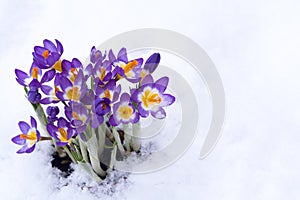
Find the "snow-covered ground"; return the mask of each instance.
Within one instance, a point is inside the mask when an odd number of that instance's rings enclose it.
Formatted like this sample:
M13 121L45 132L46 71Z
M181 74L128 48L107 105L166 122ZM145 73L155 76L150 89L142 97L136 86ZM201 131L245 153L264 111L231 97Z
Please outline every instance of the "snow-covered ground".
M300 59L300 2L295 0L269 1L254 0L250 1L220 0L150 1L34 1L1 0L0 5L0 81L1 85L0 144L0 199L64 199L68 198L81 199L115 198L122 199L238 199L299 199L300 169ZM173 30L184 34L200 44L213 60L222 78L225 89L227 104L226 120L222 137L213 152L205 160L198 160L203 135L199 135L185 155L174 164L158 172L138 175L132 174L125 179L114 173L111 178L117 180L115 191L112 196L103 196L98 193L110 193L110 181L103 191L100 188L96 196L87 188L94 185L91 181L84 188L71 179L87 179L77 170L67 179L61 180L50 166L48 149L51 147L39 145L38 150L29 155L18 155L14 152L19 148L9 140L19 132L17 124L19 120L28 120L34 113L23 97L23 90L15 82L14 68L29 69L32 60L31 55L33 46L41 43L44 38L59 39L65 47L64 58L70 59L76 57L84 61L91 47L99 44L114 35L130 30L144 27L153 27Z

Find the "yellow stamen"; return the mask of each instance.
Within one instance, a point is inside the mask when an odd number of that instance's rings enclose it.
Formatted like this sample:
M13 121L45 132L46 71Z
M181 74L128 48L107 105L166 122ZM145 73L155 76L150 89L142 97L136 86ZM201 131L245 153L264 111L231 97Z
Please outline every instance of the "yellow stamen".
M105 78L106 72L106 71L104 67L101 67L100 70L100 77L99 77L101 81Z
M36 140L37 138L36 133L33 131L28 134L20 134L20 138L22 139L31 140Z
M78 72L77 68L71 68L70 72L71 70L71 75L70 79L72 83L74 83L77 76Z
M72 117L78 120L80 120L81 119L79 115L74 111L72 113Z
M80 92L78 87L76 86L73 87L73 88L67 91L67 95L68 99L76 101L79 101L80 97Z
M58 130L60 134L60 140L63 142L67 142L68 140L67 136L68 137L67 131L63 128L58 128Z
M58 71L58 72L62 72L62 64L61 66L62 61L60 60L59 60L51 67L54 69Z
M43 59L47 59L49 55L49 51L48 50L44 50L44 53L43 51L42 56L45 58Z
M109 90L108 89L104 91L104 97L105 97L111 100L111 95Z
M128 63L127 64L124 68L124 72L125 74L132 70L134 67L138 65L138 61L136 60L134 60Z
M150 103L151 106L152 105L158 104L161 103L162 99L161 98L157 93L152 93L149 89L145 91L142 97L142 101L144 106L148 108Z
M120 113L121 118L125 119L129 119L132 115L133 111L132 108L126 105L122 105L124 106L120 106L119 110L118 108L119 115Z
M37 67L33 67L32 70L32 78L34 79L38 79L38 68Z

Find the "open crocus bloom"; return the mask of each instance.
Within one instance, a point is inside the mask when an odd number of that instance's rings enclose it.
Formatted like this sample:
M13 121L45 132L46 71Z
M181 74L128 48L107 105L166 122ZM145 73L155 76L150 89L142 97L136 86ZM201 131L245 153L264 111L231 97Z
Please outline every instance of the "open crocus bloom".
M118 102L113 105L113 114L110 118L109 121L111 125L116 126L120 124L136 123L139 119L139 115L135 110L134 106L132 104L130 97L128 93L123 93L121 97L119 102Z
M84 71L80 70L79 71L73 84L68 78L64 76L60 76L59 79L59 84L62 89L62 91L60 91L56 92L56 96L61 100L66 101L72 101L79 102L80 100L84 95L86 91L86 87L84 85L84 77L83 72Z
M22 121L19 122L19 127L22 133L12 138L12 142L13 142L19 145L23 145L23 147L19 150L16 152L20 154L23 153L30 153L35 149L35 145L40 139L40 134L38 130L37 129L37 125L36 121L32 116L31 118L31 125L27 124L26 122Z
M158 80L154 83L151 75L147 75L143 80L140 89L135 89L131 91L132 93L132 98L137 104L138 102L138 110L141 116L143 117L147 117L151 111L151 115L156 118L161 119L165 118L166 114L165 110L162 108L170 105L175 101L175 97L169 94L164 94L165 91L169 81L168 77L163 77Z
M61 62L60 58L63 52L63 47L61 43L57 40L54 41L56 41L56 45L49 40L46 39L43 41L44 47L39 46L35 46L34 48L34 52L32 53L34 58L34 61L36 61L41 69L47 69L52 68L60 72L62 71Z
M114 69L113 75L117 73L119 76L119 78L122 77L126 78L129 82L136 83L140 81L141 79L140 74L142 70L142 68L141 67L143 63L143 59L141 58L136 59L129 61L128 60L126 48L122 48L119 52L117 58L115 56L111 49L109 52L109 62L115 66L115 71Z
M73 84L77 76L80 69L82 70L82 64L77 58L73 58L71 62L67 60L63 60L62 63L62 75L66 76Z
M56 144L59 146L63 146L67 145L71 143L71 139L75 132L75 130L70 127L68 121L62 117L60 117L57 122L57 126L56 126L52 124L47 124L47 130L51 136L55 138L56 140Z

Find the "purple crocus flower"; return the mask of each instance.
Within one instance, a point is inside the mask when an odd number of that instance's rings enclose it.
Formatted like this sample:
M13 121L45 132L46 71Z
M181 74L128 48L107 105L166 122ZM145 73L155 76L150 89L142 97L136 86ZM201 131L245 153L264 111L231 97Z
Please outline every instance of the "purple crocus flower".
M87 123L90 121L90 118L88 110L83 104L75 102L69 102L69 106L67 107L65 107L65 114L68 120L71 122L71 126L76 129L76 132L84 139L81 134L85 131Z
M23 121L20 121L18 125L22 133L12 138L12 142L19 145L23 145L23 147L19 150L17 152L18 154L25 153L31 153L35 148L36 143L40 140L40 134L38 130L37 129L37 125L36 121L32 116L31 118L31 123L30 125Z
M105 53L103 56L101 51L96 49L94 45L91 50L90 57L90 61L94 64L98 62L98 61L102 62L105 58L106 57Z
M84 77L83 72L84 71L80 70L79 71L73 84L68 78L64 76L60 76L59 79L59 84L62 90L63 91L60 91L56 92L56 96L61 100L66 101L72 101L79 102L82 97L84 97L86 90Z
M106 98L102 98L96 97L96 98L92 107L92 120L91 122L92 128L96 128L103 123L104 119L104 115L110 112L111 109L110 104L110 100Z
M143 80L145 76L154 72L159 64L160 60L161 57L159 53L155 53L153 54L147 59L143 68L140 74L141 78L141 82Z
M109 121L112 126L116 126L120 124L136 123L139 119L139 115L136 111L135 113L135 109L131 101L130 96L128 93L123 93L121 96L120 101L114 104L113 107L113 115L111 115Z
M62 75L66 76L73 84L78 74L79 70L82 70L83 68L82 64L77 58L73 58L71 62L67 60L63 60L62 63Z
M110 61L104 61L103 64L101 60L99 60L95 65L94 69L93 70L93 74L95 78L95 83L103 85L112 78L112 74L111 69L112 71L112 67L109 62Z
M116 81L114 80L110 80L104 87L100 85L99 84L96 88L96 96L100 97L101 98L106 98L110 100L110 103L113 103L117 101L119 97L121 90L121 85L116 86Z
M58 118L57 116L59 112L59 110L58 106L48 106L46 110L47 116L48 114L47 118L48 122L53 124Z
M113 71L113 76L118 74L118 78L124 77L130 82L135 83L139 82L141 78L140 75L142 69L141 67L143 63L143 59L141 58L136 59L129 61L128 60L126 48L122 48L119 52L117 58L115 56L112 50L109 51L109 62L115 66L115 68Z
M23 86L29 86L30 83L34 80L35 80L39 81L39 79L41 76L43 77L41 78L40 83L42 84L50 81L54 78L55 74L55 70L52 70L48 71L42 76L42 71L39 67L38 67L36 62L33 62L31 67L30 70L29 74L26 73L21 70L17 69L15 69L16 79L19 84Z
M58 73L57 72L54 81L54 86L52 87L44 85L42 88L43 93L47 95L48 96L40 100L40 103L43 104L58 103L60 100L56 95L57 92L61 91L61 89L59 85L60 83L60 78L62 75Z
M156 118L161 119L165 118L166 114L165 110L162 108L170 105L175 102L175 97L169 94L164 94L165 91L169 81L168 77L163 77L158 80L154 83L152 77L149 73L144 79L141 84L141 88L139 89L135 89L131 91L132 95L132 99L137 103L138 103L138 110L141 116L143 117L147 117L151 111L151 115Z
M43 42L44 47L39 46L35 46L34 48L34 52L32 53L34 57L34 61L38 64L41 69L47 69L52 68L60 72L62 71L61 62L60 58L63 52L63 47L61 43L57 40L54 41L56 41L56 45L49 40L45 39Z
M35 62L33 62L28 75L27 73L26 73L21 70L17 69L15 69L16 79L19 84L23 86L28 86L33 79L38 80L38 78L42 75L42 71L37 65Z
M55 138L57 146L63 146L67 145L71 143L71 139L75 132L75 130L71 128L69 122L65 119L62 117L60 117L57 122L57 126L54 125L49 123L48 125L47 123L47 130L51 136Z

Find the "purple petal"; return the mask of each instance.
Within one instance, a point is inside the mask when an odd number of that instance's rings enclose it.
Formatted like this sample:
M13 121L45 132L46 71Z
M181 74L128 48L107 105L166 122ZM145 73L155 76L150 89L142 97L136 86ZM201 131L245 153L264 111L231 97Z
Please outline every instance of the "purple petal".
M43 55L41 54L46 50L48 50L46 48L39 46L35 46L34 48L34 52L39 55Z
M175 97L169 94L163 94L162 97L162 103L161 101L160 106L164 106L162 107L167 106L168 106L174 103L175 99Z
M124 93L121 95L120 102L129 102L130 98L130 95L128 93Z
M52 124L47 124L46 128L48 132L50 135L50 136L55 137L56 137L56 133L58 129L57 127Z
M72 63L71 62L67 60L63 60L62 63L62 70L64 73L68 73L72 67Z
M45 39L43 42L45 48L51 51L52 52L57 52L57 49L55 45L49 40Z
M166 113L164 109L160 107L157 111L152 111L151 114L154 118L161 119L165 118L166 117Z
M21 121L18 123L20 129L23 134L27 134L30 128L29 124L25 123L27 122Z
M16 144L20 145L24 145L26 142L26 140L21 138L20 139L20 135L18 135L14 137L10 140Z
M84 71L86 72L84 73L90 76L92 73L92 68L93 70L92 64L89 64L85 69Z
M109 119L109 121L110 125L115 126L117 126L118 125L113 116L112 114Z
M76 128L77 133L79 134L83 133L86 129L86 125L84 123L84 125Z
M49 95L51 93L52 89L52 87L47 85L42 85L41 87L41 91L42 90L44 94Z
M70 139L73 135L73 129L68 129L67 132L68 136L67 134L67 139Z
M17 77L17 81L22 85L25 86L25 79L30 77L29 76L27 73L26 73L18 69L15 69L15 73Z
M64 50L62 44L56 39L55 39L57 47L57 50L60 55L62 54Z
M128 81L132 83L136 83L140 82L141 78L139 77L140 78L136 78L130 79L132 78L127 78Z
M152 84L154 81L152 76L150 75L152 74L149 74L145 76L141 84L141 85Z
M116 81L114 80L110 80L106 85L104 88L109 90L113 90L116 86Z
M63 147L61 146L65 146L69 143L65 142L58 141L56 142L57 146Z
M138 96L140 93L141 92L137 89L133 89L131 90L132 94L131 97L133 101L138 102L139 102Z
M160 79L155 82L155 87L162 93L165 91L169 81L169 78L165 76L165 77L160 78Z
M28 148L27 144L26 146L25 144L22 148L17 151L18 155L19 154L25 153Z
M118 100L121 90L121 85L119 85L115 88L114 92L112 102L114 102Z
M54 99L51 97L48 97L41 99L39 103L44 104L57 103L60 101L56 100L52 100Z
M119 52L117 58L118 56L118 61L121 61L125 63L128 63L127 53L126 48L122 48Z
M110 64L111 64L116 61L116 58L112 50L110 49L108 57L109 57Z
M132 121L132 123L137 123L139 120L139 114L138 113L134 113L135 116L134 117Z
M73 58L72 61L73 66L76 68L83 68L82 65L82 64L77 58Z
M83 76L83 71L81 70L79 70L78 74L74 82L74 85L80 85L80 87L83 83L84 75Z
M21 79L16 78L16 80L20 85L25 86L27 85L25 84L24 81L19 80Z
M37 126L37 123L35 119L31 116L30 119L31 117L31 127L34 127L36 130Z
M66 88L71 87L73 86L72 82L70 80L63 76L61 76L60 79L60 84L59 84L64 92L66 89Z
M34 148L35 150L35 143L33 146L29 148L24 152L29 153L33 152Z
M68 124L67 120L62 117L61 116L58 120L58 127L63 128L61 127L66 127Z
M161 58L159 53L155 53L151 55L146 61L144 67L144 69L150 73L153 73L157 67L160 61L160 57Z
M139 103L138 108L138 110L141 116L144 118L149 116L149 111L144 110L141 103Z

